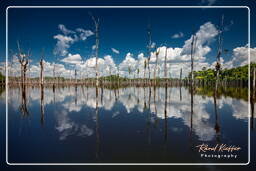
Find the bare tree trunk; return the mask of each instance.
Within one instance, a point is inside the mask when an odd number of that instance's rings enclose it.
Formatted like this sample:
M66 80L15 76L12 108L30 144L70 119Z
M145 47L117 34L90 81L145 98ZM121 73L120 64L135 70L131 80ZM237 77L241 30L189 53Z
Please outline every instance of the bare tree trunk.
M96 20L94 16L91 14L90 14L92 18L93 22L94 20L95 28L95 37L96 35L95 49L96 65L95 67L96 71L96 86L100 85L99 84L99 80L98 79L99 75L98 70L98 59L99 43L99 19Z
M96 26L96 86L100 85L99 84L98 79L99 74L98 73L98 55L99 41L98 27L98 23Z
M75 84L77 84L77 70L75 68Z
M40 84L43 85L44 83L43 69L44 65L43 67L44 63L43 65L43 61L41 58L40 65Z
M53 86L55 86L55 63L53 63Z
M157 82L156 79L156 72L158 65L158 59L159 51L157 51L156 54L156 59L154 71L154 81L155 81L154 85L155 87Z
M255 90L255 86L256 72L256 68L254 66L253 69L253 82L252 86L253 84L252 89Z
M180 87L182 84L182 67L180 70Z
M151 26L149 23L148 28L148 48L147 46L148 52L148 64L147 62L148 66L148 75L149 73L148 77L149 81L149 85L151 85L151 76L150 78L151 73L150 68L150 64L151 50L152 43L151 40Z
M43 126L44 122L44 86L45 85L41 84L41 92L40 105L41 119L41 123Z
M21 69L20 73L21 73L20 79L20 83L24 84L23 83L23 67L21 63L20 71Z
M165 57L164 70L164 76L166 80L167 78L167 48L166 46Z
M221 66L220 61L220 57L222 53L222 48L223 40L222 36L223 28L222 29L223 25L224 16L222 16L222 19L220 29L218 32L219 32L218 35L219 33L218 40L218 50L216 60L217 60L216 63L216 78L215 87L215 91L217 91L219 82L219 74Z
M167 142L168 134L168 122L167 118L168 120L167 111L167 96L168 98L167 89L167 81L165 84L165 106L164 110L165 124L164 131L165 129L164 134L164 138L166 143Z
M143 83L144 81L144 85L145 87L146 74L146 69L147 63L145 59L144 64L144 79Z
M194 52L194 47L195 35L192 36L191 49L191 84L194 85L194 60L193 56Z

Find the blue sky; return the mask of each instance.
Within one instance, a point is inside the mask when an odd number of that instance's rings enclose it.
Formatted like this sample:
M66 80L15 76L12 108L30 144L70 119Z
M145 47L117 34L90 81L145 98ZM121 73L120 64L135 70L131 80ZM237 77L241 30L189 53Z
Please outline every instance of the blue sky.
M63 24L67 29L74 30L77 28L81 28L94 31L93 23L88 13L90 11L96 16L100 18L100 56L111 54L119 64L128 52L136 55L142 52L146 52L147 36L146 32L148 20L150 20L152 27L152 39L158 47L164 44L173 47L179 47L183 46L185 40L189 39L193 31L197 31L201 25L209 21L217 25L223 13L225 16L225 24L229 26L229 30L224 33L224 47L231 50L236 47L247 45L247 9L243 9L208 9L204 10L200 9L9 9L9 49L16 50L16 41L19 40L24 49L31 47L34 59L39 57L41 49L45 48L46 59L50 61L54 59L53 52L57 41L53 37L61 32L58 28L58 24ZM92 47L95 43L95 37L91 36L85 41L80 41L72 45L68 50L71 54L78 53L87 58L93 54ZM182 32L185 36L173 40L172 35ZM215 60L216 51L213 51L207 55L210 59ZM111 50L111 48L119 49L120 55L115 55ZM216 43L212 43L211 47L214 48Z
M222 14L225 16L224 24L226 27L224 34L224 49L228 49L229 53L222 56L225 62L231 61L234 56L234 49L245 46L248 42L248 10L245 8L237 9L205 9L171 8L165 9L161 8L157 9L152 8L150 9L98 9L88 9L84 8L78 9L53 9L45 8L41 9L23 8L12 8L8 10L9 18L8 17L9 24L9 50L17 51L16 41L19 40L24 50L32 49L32 64L37 64L39 60L42 48L44 48L46 61L51 63L58 58L58 62L64 65L65 68L71 65L61 61L71 55L75 55L79 54L83 60L87 60L93 57L94 53L92 47L95 43L95 36L91 35L85 40L79 40L67 45L71 47L64 49L68 52L64 55L59 53L54 56L54 49L56 49L58 41L54 36L65 34L58 28L61 23L67 29L73 31L78 37L80 33L76 32L77 27L85 30L94 32L93 22L87 12L91 12L96 16L100 18L100 45L99 56L102 58L109 54L117 66L126 60L127 54L131 54L131 58L137 59L139 54L143 53L145 56L147 40L147 26L149 19L152 26L152 41L156 43L157 48L164 46L171 48L183 48L186 41L190 39L193 32L198 32L205 23L210 22L215 28L219 23ZM216 35L208 39L203 46L212 49L203 55L204 58L203 63L207 63L209 68L215 60L216 52ZM203 1L197 1L193 3L186 1L181 1L184 3L170 2L166 5L247 5L240 2L205 0ZM0 52L1 57L5 55L5 49L1 45ZM255 47L254 40L251 40L251 47ZM112 48L118 50L118 54L113 52ZM251 21L253 29L255 24L253 20ZM252 19L254 16L254 9L252 10ZM0 32L5 33L2 26ZM173 38L176 33L179 38ZM72 34L66 36L74 38ZM251 28L253 36L255 31ZM71 5L78 5L78 2ZM63 1L64 5L68 2ZM155 3L150 1L151 5ZM236 63L241 62L238 59ZM86 5L81 3L79 5ZM250 6L252 4L246 3Z

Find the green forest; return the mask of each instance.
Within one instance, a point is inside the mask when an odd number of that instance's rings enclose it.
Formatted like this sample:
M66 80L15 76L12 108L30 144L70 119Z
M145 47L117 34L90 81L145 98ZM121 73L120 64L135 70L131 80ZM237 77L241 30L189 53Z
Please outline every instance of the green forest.
M2 75L2 73L0 73L0 82L4 82L5 80L5 76Z
M228 69L222 69L220 72L220 80L233 81L233 80L244 81L248 81L248 66L250 65L246 65L244 66ZM208 69L204 68L200 71L195 71L194 74L195 79L199 80L210 81L214 81L215 79L215 71L212 69ZM256 67L256 65L255 63L251 63L251 68L252 68ZM191 74L190 72L189 76L189 78Z

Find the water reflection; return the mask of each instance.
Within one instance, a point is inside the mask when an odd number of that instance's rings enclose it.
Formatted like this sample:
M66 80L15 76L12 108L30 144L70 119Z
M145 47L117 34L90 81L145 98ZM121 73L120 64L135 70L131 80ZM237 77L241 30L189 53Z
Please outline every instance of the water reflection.
M148 115L148 124L153 124L157 127L158 119L175 118L179 118L183 120L184 124L191 128L189 129L195 132L200 139L205 141L212 140L215 134L220 134L220 122L219 109L226 105L230 106L233 110L232 114L233 118L246 120L248 113L248 105L246 101L241 100L237 100L227 96L213 96L213 100L210 96L203 96L192 93L193 89L189 90L184 87L174 88L166 87L155 88L149 87L140 87L136 88L132 87L118 89L119 95L118 97L115 90L100 88L100 90L92 87L65 87L59 88L51 92L49 88L45 88L42 86L39 94L37 88L34 88L27 92L24 86L21 90L21 98L20 102L15 93L20 89L11 89L10 92L14 92L9 95L10 107L15 108L15 104L20 104L19 110L23 116L27 116L29 112L27 105L28 98L33 101L40 101L41 121L43 124L44 120L44 106L48 104L59 103L63 108L64 113L73 112L80 112L84 106L95 109L95 120L98 124L98 116L99 108L111 111L115 104L116 103L121 103L125 108L128 114L134 110L138 110L138 114L149 110ZM214 104L215 124L213 128L209 121L210 117L210 113L207 109L207 104ZM181 98L181 91L185 94L190 94L190 98ZM151 92L153 88L153 99L151 99ZM113 112L113 116L118 113Z
M41 119L41 123L43 126L44 122L44 112L45 114L44 109L44 86L42 83L40 86L40 92L41 96L40 101L40 107Z
M179 142L175 143L175 139L169 137L176 136L180 136L181 140L185 136L189 137L190 149L200 142L236 142L246 146L247 137L246 134L246 126L248 114L248 104L240 93L237 98L231 93L215 92L208 88L208 92L204 88L186 87L168 87L167 84L163 87L127 87L116 89L110 89L99 87L86 87L82 86L64 87L46 87L42 86L36 87L18 88L10 88L9 93L9 108L13 109L15 116L18 112L23 116L30 117L29 113L36 113L36 105L40 111L40 123L49 129L46 131L54 131L49 128L51 124L57 132L56 136L60 142L64 142L72 139L73 144L79 137L86 138L91 145L90 149L94 149L95 161L103 161L108 155L105 151L109 140L113 145L120 146L118 142L127 138L128 143L127 148L132 148L133 137L145 135L146 140L148 147L152 148L156 143L160 143L158 139L160 135L163 142L163 151L165 154L169 150L175 150L174 143L179 146ZM226 125L233 124L237 124L246 125L239 132L245 131L241 139L231 134L229 129L225 125L221 127L221 122ZM123 134L111 134L118 130L112 130L120 128ZM129 125L124 131L120 127L122 125ZM121 140L118 140L112 136L120 136ZM252 111L254 111L254 105L252 105ZM230 92L226 88L225 92ZM21 96L16 96L20 92ZM47 114L45 116L45 110L47 110ZM239 126L235 129L240 129ZM144 129L140 128L142 125Z
M29 114L29 112L27 106L27 88L23 83L21 86L21 103L19 109L23 117L24 116L28 116Z

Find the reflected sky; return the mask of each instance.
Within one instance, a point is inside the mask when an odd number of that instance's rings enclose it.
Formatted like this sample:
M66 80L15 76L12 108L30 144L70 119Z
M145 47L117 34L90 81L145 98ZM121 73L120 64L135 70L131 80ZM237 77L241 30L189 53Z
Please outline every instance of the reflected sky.
M26 103L28 110L28 115L21 114L22 94L22 88L10 88L8 98L9 120L9 162L80 162L84 163L91 162L166 162L170 163L179 162L247 162L248 116L248 102L241 99L233 98L225 94L217 96L217 111L214 107L214 97L195 93L193 97L193 113L191 113L191 95L188 87L166 87L131 87L115 89L98 88L99 97L96 97L96 87L79 87L43 88L43 95L38 87L26 87ZM209 159L201 158L195 146L204 143L210 144L223 143L239 146L244 150L238 152L240 158L227 160ZM0 99L3 100L6 92L2 92ZM39 153L38 148L43 148L45 152ZM29 156L24 158L22 154ZM16 151L20 152L18 156Z

